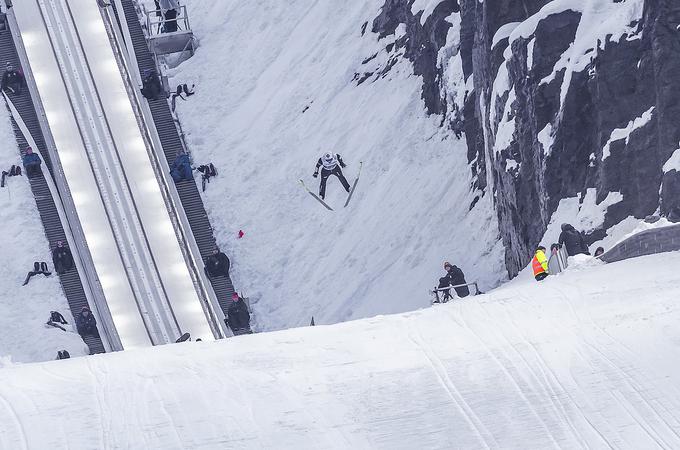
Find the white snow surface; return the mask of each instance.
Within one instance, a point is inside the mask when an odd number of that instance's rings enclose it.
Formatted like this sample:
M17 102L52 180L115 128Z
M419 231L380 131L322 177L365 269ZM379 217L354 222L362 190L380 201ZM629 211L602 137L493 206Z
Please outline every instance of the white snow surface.
M539 283L520 277L491 293L407 314L240 337L220 342L186 343L68 360L9 367L0 370L0 449L137 448L154 449L367 448L402 449L497 448L680 448L680 329L676 326L680 317L680 252L639 258L607 265L588 257L574 258L568 271Z
M353 74L366 71L361 61L377 53L376 61L388 61L384 43L368 30L362 38L359 25L378 16L383 0L356 2L317 2L294 0L287 2L194 0L187 2L193 29L202 44L193 58L172 71L171 84L196 82L197 94L177 106L196 165L212 161L220 173L209 185L203 199L220 245L232 259L232 275L237 289L250 297L260 331L308 324L313 315L317 324L411 310L428 305L424 294L443 273L442 264L446 259L462 268L469 281L478 280L485 291L506 277L496 218L489 195L481 199L471 213L467 211L474 198L465 142L439 127L441 117L427 117L421 97L422 79L414 76L410 62L401 60L384 76L357 86ZM351 183L362 160L365 165L351 204L343 210L346 194L335 177L329 180L326 200L337 210L329 213L298 185L300 177L315 191L319 182L311 177L318 158L328 149L341 154L349 165L344 172ZM460 67L453 59L450 83L463 83ZM240 228L246 233L243 239L236 239Z
M78 334L71 331L67 332L46 325L52 310L60 311L69 323L66 327L70 330L74 322L56 273L49 277L35 275L26 286L21 286L34 261L45 261L53 269L50 251L29 183L25 176L6 178L6 186L0 189L0 252L3 262L0 266L0 315L2 322L0 329L0 367L10 363L43 361L55 359L57 351L67 349L72 356L89 354L87 347ZM22 165L6 107L0 109L0 170L9 171L11 165Z
M511 34L522 22L511 22L503 25L497 30L493 37L491 47L492 49L499 43L504 39L509 38Z
M548 156L550 155L552 149L553 139L552 134L553 130L552 126L549 122L538 134L537 139L541 144L545 155Z
M627 145L631 136L634 131L643 127L651 121L655 107L653 106L640 116L629 122L625 128L614 129L611 134L610 137L603 148L602 157L603 161L610 156L610 148L612 143L619 140L625 139L625 144ZM664 171L666 171L666 166L664 166Z
M680 148L675 150L671 156L666 162L663 167L664 173L669 172L673 170L680 172Z
M411 11L415 16L422 10L422 14L420 20L421 25L424 25L427 20L431 15L434 11L437 6L443 2L443 0L414 0L411 6Z

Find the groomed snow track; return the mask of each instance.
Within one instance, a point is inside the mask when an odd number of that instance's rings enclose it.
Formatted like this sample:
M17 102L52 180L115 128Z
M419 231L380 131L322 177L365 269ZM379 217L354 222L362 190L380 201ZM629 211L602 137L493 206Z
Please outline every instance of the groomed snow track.
M30 184L49 244L51 249L56 246L57 241L67 242L66 234L58 213L56 205L44 176L30 178ZM43 169L52 172L52 163L46 147L45 141L31 95L25 87L21 95L8 94L10 99L28 129L31 136L36 144L44 162ZM88 302L78 270L74 269L59 275L61 284L71 310L74 316L85 306L92 309ZM19 59L12 35L13 30L8 22L8 30L0 34L0 62L11 62L15 68L23 68ZM106 352L100 337L89 336L83 336L91 354ZM19 148L22 156L29 145L27 139L12 116L12 124Z
M182 181L176 185L180 199L190 225L202 258L209 256L216 245L215 237L195 181ZM157 100L149 100L149 105L168 165L172 164L178 152L184 149L168 103L166 99L162 98ZM148 46L133 0L121 0L124 14L124 18L128 28L139 68L140 76L146 70L152 69L156 70L156 65ZM233 283L229 277L212 277L211 282L221 308L226 316L229 300L234 291ZM111 2L117 16L120 17L115 9L115 2Z

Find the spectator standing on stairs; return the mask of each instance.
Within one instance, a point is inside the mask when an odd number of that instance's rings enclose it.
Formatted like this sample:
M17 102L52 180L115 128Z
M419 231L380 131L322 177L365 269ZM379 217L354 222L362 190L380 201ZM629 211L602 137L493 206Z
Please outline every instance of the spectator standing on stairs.
M205 268L206 272L210 278L221 276L228 276L230 267L230 261L228 257L222 252L217 248L215 248L210 256L206 259Z
M242 298L237 293L233 293L232 298L232 302L229 307L226 320L229 327L235 335L246 334L252 333L250 326L250 315L247 306Z
M76 317L76 325L78 332L81 336L85 336L89 335L91 336L100 337L96 325L96 320L90 310L86 305Z
M1 87L3 91L18 95L21 94L22 89L24 82L24 77L22 73L14 69L12 63L8 61L6 64L6 69L3 74L2 78Z
M57 241L57 245L54 249L52 254L53 258L54 268L58 274L62 274L73 268L74 262L72 254L69 248L64 246L63 241Z
M41 167L42 162L38 154L34 153L31 147L27 147L26 151L22 159L26 174L29 179L42 174Z

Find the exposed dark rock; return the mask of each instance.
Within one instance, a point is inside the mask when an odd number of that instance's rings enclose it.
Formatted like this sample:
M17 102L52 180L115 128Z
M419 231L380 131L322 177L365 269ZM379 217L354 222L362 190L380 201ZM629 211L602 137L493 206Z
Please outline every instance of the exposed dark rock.
M680 174L676 169L663 173L663 166L680 145L680 0L644 0L643 16L615 34L608 34L575 58L583 58L584 64L572 71L573 64L565 63L581 21L581 13L570 10L558 11L541 19L530 36L502 39L492 48L493 35L504 25L527 20L552 0L460 0L460 36L459 53L465 79L474 76L474 87L458 105L448 104L437 56L445 44L450 25L445 19L459 8L457 1L443 0L422 26L419 15L411 14L412 0L386 0L380 15L374 20L372 29L381 39L394 34L399 25L405 25L406 34L389 45L389 51L396 50L384 67L375 68L376 76L384 76L402 55L413 63L414 73L423 77L423 99L428 113L443 115L442 123L452 128L454 123L464 126L475 194L472 209L480 196L493 194L501 234L506 250L506 266L511 277L526 265L561 200L576 197L583 199L588 189L595 189L598 204L613 192L622 194L623 200L608 207L602 227L588 231L586 239L589 244L605 237L607 229L629 216L643 218L658 211L664 216L680 209ZM504 148L497 148L495 137L500 125L508 120L515 129ZM492 92L502 64L510 91ZM452 111L462 116L463 121L447 117ZM612 8L625 7L625 2L612 1ZM544 148L540 140L550 139L550 148ZM608 142L608 156L603 150Z
M438 66L438 52L445 45L448 32L452 25L444 19L460 9L456 0L443 0L421 26L421 12L415 15L411 11L411 1L405 0L386 0L379 15L373 22L372 31L382 39L395 33L399 25L405 25L406 35L395 43L397 49L404 48L404 57L413 63L414 73L423 77L423 91L422 96L428 113L445 115L448 105L442 97L441 70ZM386 74L397 61L393 61L391 65L382 70L382 75Z
M680 145L680 124L671 120L680 113L680 82L675 74L680 73L680 33L677 29L680 3L669 0L646 0L644 16L640 22L630 24L631 31L615 42L609 38L585 53L594 60L584 70L570 74L569 87L562 104L561 93L565 70L555 71L555 65L572 42L580 20L579 12L566 11L543 18L530 38L515 40L512 44L512 56L507 62L509 83L517 97L511 108L515 129L510 146L495 154L493 137L499 123L491 123L492 116L501 120L507 94L497 100L497 111L490 111L492 87L504 58L498 58L509 44L506 39L491 50L489 42L502 24L523 20L547 2L525 2L527 9L508 9L509 2L492 3L467 0L461 3L464 21L474 20L474 25L462 24L461 53L464 62L470 59L475 81L475 94L484 96L484 102L474 101L474 107L464 109L473 175L484 176L484 161L492 162L490 178L493 182L500 230L506 249L506 265L512 277L529 261L532 249L540 242L551 216L562 199L585 195L587 188L596 188L598 202L604 200L610 192L621 192L624 200L608 208L603 227L589 232L588 243L606 236L605 230L630 215L642 218L659 208L663 212L680 203L680 178L674 170L663 175L662 166ZM653 107L652 119L625 138L612 143L609 157L602 161L602 150L615 129L624 128ZM553 144L547 157L537 136L547 125L551 125ZM527 67L527 49L530 42L533 47L533 67ZM508 158L519 163L519 170L506 171ZM474 43L470 43L466 28L474 28ZM492 132L486 138L472 133L483 134L485 127ZM485 182L479 181L475 187L485 188ZM476 128L470 124L474 119L480 124ZM541 82L551 75L553 81ZM486 110L480 110L480 103L486 105Z

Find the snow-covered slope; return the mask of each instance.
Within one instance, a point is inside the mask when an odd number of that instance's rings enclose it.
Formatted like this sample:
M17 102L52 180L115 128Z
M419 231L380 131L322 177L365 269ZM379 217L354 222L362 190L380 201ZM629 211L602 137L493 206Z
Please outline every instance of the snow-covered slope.
M539 283L521 277L489 294L407 314L234 338L227 341L179 344L157 348L6 368L0 371L0 448L146 448L150 449L201 448L411 448L680 448L680 370L680 332L677 326L680 315L680 252L640 258L606 266L587 257L575 262L567 272Z
M57 277L53 275L47 278L42 275L34 276L26 286L21 286L28 271L32 269L34 261L45 261L52 270L52 264L50 251L27 178L23 176L7 178L6 187L0 189L0 255L2 259L0 267L0 365L11 362L33 362L54 359L58 350L67 349L72 356L88 354L87 348L78 334L45 326L52 309L61 312L70 324L74 323ZM9 171L11 165L21 165L20 159L7 110L3 106L0 110L0 170Z
M392 36L379 41L369 25L362 36L362 24L370 24L380 11L383 1L341 2L298 0L286 2L188 0L193 29L201 44L195 56L175 70L171 83L196 83L197 94L184 102L178 99L178 112L197 166L212 161L221 173L209 185L204 198L220 244L234 261L232 273L237 288L251 297L260 329L276 329L305 324L314 316L317 323L328 323L378 314L411 310L428 304L426 290L436 283L446 259L462 268L470 280L479 280L483 290L495 285L504 277L503 252L489 195L469 214L469 207L474 199L464 140L456 140L436 116L427 116L421 96L422 78L413 74L413 65L384 49L399 36ZM301 177L316 190L319 183L311 177L317 159L328 150L340 153L349 165L345 172L351 182L361 160L364 164L361 181L350 206L343 210L345 194L336 178L330 178L327 199L337 211L328 213L296 183ZM366 61L376 67L396 65L370 82L358 84L355 74L367 71ZM428 12L436 2L420 3ZM246 233L244 239L236 239L240 228Z

